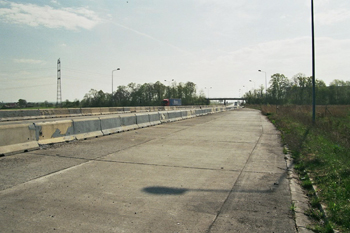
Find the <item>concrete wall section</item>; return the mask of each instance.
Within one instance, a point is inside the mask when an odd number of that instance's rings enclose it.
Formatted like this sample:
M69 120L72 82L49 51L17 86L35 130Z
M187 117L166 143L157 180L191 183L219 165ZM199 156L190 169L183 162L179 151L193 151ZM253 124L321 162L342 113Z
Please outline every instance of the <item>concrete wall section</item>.
M39 109L35 109L31 110L21 110L20 113L21 117L29 117L40 116L40 112Z
M61 120L63 121L42 122L38 123L34 123L35 128L36 132L36 140L37 140L39 144L50 144L62 142L66 141L70 141L76 139L74 135L73 122L72 120Z
M70 115L69 110L67 109L62 108L60 109L54 109L50 110L53 111L53 115L55 115L57 117L65 117Z
M3 121L24 120L32 119L39 118L40 118L40 112L38 109L34 109L32 110L1 110L0 113L0 119Z
M103 135L107 135L115 133L118 133L123 131L122 127L121 120L120 116L107 116L103 117L100 117L101 124L101 128Z
M137 124L136 115L134 114L129 114L125 115L120 115L121 119L121 122L123 131L133 130L139 128Z
M149 116L150 124L152 125L156 125L161 124L160 117L160 113L156 112L153 112L148 114Z
M168 115L168 112L166 111L161 111L160 113L159 111L160 119L161 123L165 123L170 122Z
M170 122L175 121L182 120L183 118L182 119L182 115L181 111L169 111L168 113L168 117L170 121Z
M151 126L150 122L149 115L144 113L145 114L135 114L136 116L136 122L139 128L142 128Z
M123 107L123 112L131 112L131 108L129 107Z
M73 120L73 125L74 133L75 137L79 140L81 139L85 139L94 137L103 136L100 120L99 118L89 118L87 119L81 119Z
M182 113L182 117L183 119L187 119L195 117L194 112L193 114L193 110L185 110L181 111Z
M10 118L15 117L17 117L18 113L17 112L19 111L13 110L0 110L0 119Z
M53 117L55 116L54 113L54 109L40 109L40 114L41 116L49 118L49 117Z
M109 107L101 107L100 110L100 114L103 115L110 114Z
M123 107L110 107L109 110L110 115L111 114L120 113L124 112L124 111Z
M69 115L72 116L82 116L82 113L80 108L69 108L68 111L69 111Z
M82 119L64 120L58 120L50 122L46 122L22 124L0 125L0 155L23 151L37 148L43 144L50 144L78 139L83 139L111 134L159 124L195 117L227 110L223 107L217 107L211 108L210 107L199 109L190 109L178 111L166 111L132 114L112 115ZM58 116L65 116L65 114L79 114L79 111L74 109L55 109L51 110L41 110L39 114L46 115L54 114ZM13 111L3 111L1 116L12 116ZM93 114L93 110L89 109L81 109L87 114ZM116 108L108 108L109 113L111 111L122 110ZM34 111L28 114L36 114Z
M196 117L197 116L201 116L205 114L204 113L203 109L196 109L195 112Z
M190 110L198 108L200 106L150 106L142 107L119 107L85 108L70 108L68 109L64 108L44 109L26 110L28 109L20 110L0 110L0 120L3 121L19 120L32 119L48 118L67 117L78 116L85 115L83 116L100 115L104 115L116 113L127 112L144 112L165 111ZM214 108L219 106L202 106L202 109L210 108Z
M25 151L39 148L38 142L36 140L35 131L35 127L31 124L17 124L15 125L0 125L0 155L4 155L15 152L21 152Z
M99 108L83 108L81 109L82 115L88 116L95 115L100 115L101 113L101 109Z

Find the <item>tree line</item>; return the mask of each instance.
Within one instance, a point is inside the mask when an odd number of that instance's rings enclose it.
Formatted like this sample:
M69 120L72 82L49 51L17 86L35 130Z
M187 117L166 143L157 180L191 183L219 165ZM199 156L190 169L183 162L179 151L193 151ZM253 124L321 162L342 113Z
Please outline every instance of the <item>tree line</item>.
M130 83L125 86L118 86L116 91L112 93L106 93L101 90L99 91L92 89L86 94L80 104L81 107L98 107L121 106L160 106L162 100L168 98L182 98L182 105L202 105L206 104L206 99L203 93L197 95L196 84L189 82L176 84L175 81L171 86L167 86L158 81L155 83L146 83L142 84ZM70 104L66 102L64 105Z
M60 104L49 103L48 101L41 103L27 103L27 101L23 99L19 99L18 103L4 104L0 104L0 108L7 109L5 108L52 107L74 108L83 107L100 107L123 106L160 106L163 99L176 98L182 98L182 105L206 105L207 101L203 92L197 93L196 85L192 82L181 83L177 84L174 81L171 85L167 86L158 81L155 83L146 83L142 84L130 83L125 86L118 86L116 91L112 93L106 93L101 90L92 89L84 95L84 97L81 101L77 99L73 101L66 100Z
M270 85L265 94L264 88L262 85L259 89L255 89L244 94L243 98L246 98L246 104L263 104L267 103L272 104L289 104L306 105L312 103L312 77L307 77L300 73L296 75L290 80L284 75L277 72L276 74L272 75L270 81ZM344 81L336 79L328 86L321 80L315 79L316 105L342 105L350 103L350 81Z

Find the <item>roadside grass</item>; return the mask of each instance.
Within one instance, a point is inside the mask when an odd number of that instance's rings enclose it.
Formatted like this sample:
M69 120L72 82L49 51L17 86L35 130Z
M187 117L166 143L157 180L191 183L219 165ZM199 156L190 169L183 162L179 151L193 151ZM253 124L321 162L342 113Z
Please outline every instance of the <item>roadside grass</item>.
M342 232L350 232L350 106L317 106L316 110L317 116L315 124L312 123L311 110L311 106L264 106L252 106L255 108L259 108L281 132L283 143L287 145L295 162L295 168L298 172L301 183L310 200L310 208L305 214L314 219L317 224L311 228L316 232L332 232L332 227L338 229ZM325 207L326 219L321 208L321 204ZM318 189L313 191L313 184Z

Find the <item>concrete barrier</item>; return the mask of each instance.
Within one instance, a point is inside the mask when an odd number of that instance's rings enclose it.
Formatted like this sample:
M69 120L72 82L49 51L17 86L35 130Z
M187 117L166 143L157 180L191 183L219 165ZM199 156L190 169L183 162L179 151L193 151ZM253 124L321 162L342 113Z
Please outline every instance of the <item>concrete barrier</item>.
M110 115L111 114L122 113L123 111L123 107L110 107L109 110Z
M27 150L36 149L42 144L49 144L78 139L83 139L101 136L128 130L179 120L221 111L226 111L225 107L195 109L194 108L178 111L164 111L148 113L127 114L104 116L93 118L45 122L26 124L4 125L0 125L0 155L23 151ZM67 113L77 113L80 111L67 109L58 109L53 110L45 110L40 112L40 114L56 114L60 115ZM12 116L10 111L6 111L6 115L2 113L2 116Z
M129 107L123 107L123 112L131 112L131 108Z
M181 120L182 120L182 115L181 111L168 111L168 117L170 122Z
M44 109L40 109L30 110L26 109L22 110L0 110L0 120L3 121L19 120L26 119L55 118L58 117L78 116L85 115L83 116L100 115L104 115L116 113L127 112L149 112L160 111L191 110L198 109L199 106L148 106L144 107L114 107L92 108L73 108L65 109L67 108ZM225 111L225 109L230 110L237 107L222 107L222 105L212 105L208 106L202 106L202 109L211 108L213 109L212 112L219 108L224 110L221 111Z
M10 118L17 117L18 113L17 112L19 111L13 110L0 110L0 119Z
M0 113L0 117L1 121L3 121L24 120L39 118L40 118L40 113L39 109L31 109L29 110L1 110Z
M135 112L146 112L146 107L142 107L138 106L139 107L135 107Z
M52 144L62 142L75 140L76 139L74 135L73 122L72 120L63 120L59 121L54 121L46 122L34 123L36 135L36 140L38 141L39 145L44 144Z
M212 113L212 109L210 108L206 108L205 107L204 112L205 115L210 114Z
M238 106L231 105L227 107L226 106L226 110L230 111L238 108Z
M40 112L39 109L34 109L32 110L21 110L20 112L20 116L23 117L35 117L40 116Z
M0 125L0 155L5 155L16 152L21 152L25 151L39 148L38 142L36 140L35 132L35 128L33 124L16 124L14 125Z
M73 133L75 137L79 140L84 139L101 136L103 136L100 120L99 118L88 118L86 119L74 119L73 122L73 128L74 132Z
M54 112L54 110L52 109L40 109L40 115L46 118L53 117L55 117Z
M82 108L81 111L83 116L99 115L101 115L101 113L100 108Z
M188 119L193 117L191 111L189 110L183 110L181 111L182 115L183 120L184 119Z
M81 111L82 115L85 116L91 116L92 115L92 111L91 108L82 108Z
M136 122L139 128L142 128L151 126L150 122L149 115L144 113L145 114L139 113L134 115L136 115Z
M61 109L52 109L53 113L54 116L57 117L65 117L69 116L69 110L64 108L59 108Z
M82 113L80 108L68 108L69 115L72 116L82 116Z
M168 115L168 112L166 111L160 111L159 114L161 123L165 123L170 122Z
M134 114L126 114L124 115L120 115L121 121L121 123L123 131L133 130L139 128L137 124L136 115Z
M195 116L200 116L204 115L204 113L203 109L195 109L194 114L195 112Z
M121 119L120 116L103 116L105 117L100 117L101 125L101 130L103 134L103 135L107 135L115 133L118 133L123 131L121 123Z
M153 125L151 126L161 124L160 115L158 112L153 112L148 114L149 116L150 125Z
M103 115L110 114L109 108L107 107L103 107L99 108L100 110L100 114Z

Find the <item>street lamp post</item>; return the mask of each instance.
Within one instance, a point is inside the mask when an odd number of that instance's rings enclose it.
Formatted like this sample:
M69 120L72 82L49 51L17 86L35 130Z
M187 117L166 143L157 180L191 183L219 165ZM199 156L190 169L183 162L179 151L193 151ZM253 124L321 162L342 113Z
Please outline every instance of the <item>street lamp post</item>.
M255 89L255 82L251 80L249 80L249 82L253 82L254 84L254 91Z
M267 83L266 72L261 70L257 70L260 72L264 72L265 74L265 101L267 105Z
M169 87L172 81L173 82L176 80L172 79L171 81L169 80L165 80L163 81L168 82Z
M172 78L170 82L170 80L165 80L163 81L168 82L168 86L169 94L168 94L170 99L171 98L173 97L173 98L175 97L171 95L172 93L171 94L172 90L170 89L172 89L171 85L174 84L172 83L176 81L173 79Z
M119 68L112 70L112 90L111 94L113 95L113 72L121 69Z
M311 0L311 6L312 30L312 122L315 123L315 108L316 103L315 88L315 47L314 30L314 7L313 0Z

